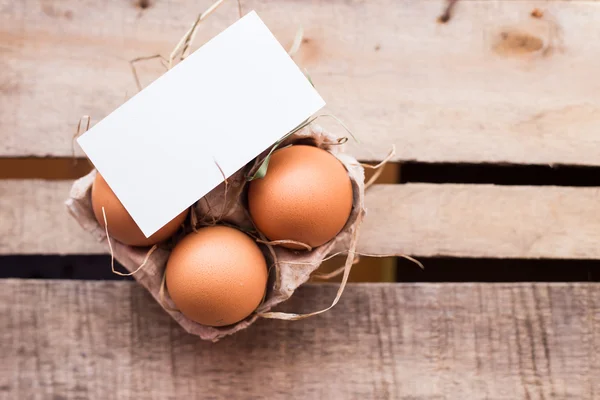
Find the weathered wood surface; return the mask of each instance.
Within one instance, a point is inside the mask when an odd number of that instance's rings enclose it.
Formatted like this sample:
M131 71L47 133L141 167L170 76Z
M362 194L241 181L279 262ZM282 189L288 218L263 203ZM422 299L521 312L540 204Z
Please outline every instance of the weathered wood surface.
M40 281L1 280L0 284L0 348L3 359L0 368L0 399L183 399L187 398L356 399L488 399L492 400L537 399L592 399L600 397L600 284L366 284L349 286L338 306L324 315L298 322L260 321L247 330L216 344L207 343L185 333L138 284L127 282ZM302 288L284 309L310 311L329 304L337 289L335 285L321 285Z
M363 225L361 247L365 251L381 254L392 252L396 254L406 253L423 256L436 256L440 255L501 258L553 258L600 259L600 188L543 187L447 184L408 184L404 185L373 185L367 196L368 215Z
M363 143L352 152L361 159L381 159L395 142L398 160L469 162L561 163L600 165L600 80L596 78L600 67L600 32L598 3L587 1L461 1L447 25L435 22L444 7L444 1L372 1L320 0L309 3L296 1L242 0L244 10L256 9L284 45L290 45L298 27L303 25L306 39L296 58L308 71L333 112L349 124ZM26 2L0 0L0 156L47 155L70 155L72 137L79 115L90 114L98 121L136 91L127 60L138 56L169 52L198 13L214 1L156 0L145 1L35 0ZM237 19L237 3L229 0L200 27L198 45ZM140 71L145 84L162 71L158 63L149 63ZM529 15L536 6L545 13L540 20Z
M375 185L368 192L366 201L368 212L361 231L359 249L362 253L395 255L406 254L421 256L445 256L538 258L600 259L600 188L503 186L448 184L405 184L401 185ZM107 251L105 244L96 242L67 212L64 202L68 195L71 182L51 181L6 181L0 181L0 254L66 254L103 253Z

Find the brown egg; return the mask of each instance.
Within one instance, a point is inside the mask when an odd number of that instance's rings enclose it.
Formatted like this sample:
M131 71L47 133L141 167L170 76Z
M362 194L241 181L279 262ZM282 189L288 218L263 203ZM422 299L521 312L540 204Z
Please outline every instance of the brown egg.
M205 227L188 235L177 244L171 254L166 266L166 283L169 294L176 306L186 317L203 325L222 326L233 324L249 316L260 304L266 291L267 279L267 268L265 258L256 243L247 235L233 228L224 226Z
M312 146L296 145L275 151L270 160L265 178L255 180L250 183L248 194L249 211L257 228L271 240L293 240L307 244L314 248L328 242L338 234L347 222L351 212L353 201L353 189L347 170L337 158L327 151ZM296 249L303 248L296 245L283 245Z
M108 226L108 230L111 238L128 245L135 246L149 246L156 244L165 240L172 236L181 226L188 214L188 208L180 214L162 228L148 238L145 236L106 182L102 176L98 173L95 178L92 188L92 206L96 219L103 228L105 227L104 218L102 211L102 207L104 207Z

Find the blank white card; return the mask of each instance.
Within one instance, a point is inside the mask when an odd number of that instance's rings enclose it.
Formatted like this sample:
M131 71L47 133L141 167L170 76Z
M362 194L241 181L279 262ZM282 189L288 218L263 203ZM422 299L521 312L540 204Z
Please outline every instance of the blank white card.
M226 29L97 124L78 139L78 143L146 236L151 235L222 182L224 178L216 163L228 177L238 170L326 104L255 12L251 12Z

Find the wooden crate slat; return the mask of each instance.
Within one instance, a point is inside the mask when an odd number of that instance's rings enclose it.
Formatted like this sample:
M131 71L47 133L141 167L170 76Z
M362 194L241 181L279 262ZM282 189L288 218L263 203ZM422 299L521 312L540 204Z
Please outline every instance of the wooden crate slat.
M600 66L600 41L594 40L600 10L595 2L534 1L460 1L448 25L435 22L443 7L442 1L410 1L382 0L365 2L331 1L296 2L290 1L245 0L243 10L256 9L284 45L290 45L299 26L304 27L305 41L296 58L299 64L307 69L333 112L345 121L362 141L351 152L362 159L381 159L393 143L397 149L396 160L416 160L438 162L507 162L531 164L558 163L600 165L600 95L600 80L596 79ZM155 0L144 10L131 1L109 0L104 2L71 0L51 3L40 0L24 2L0 0L0 63L3 71L0 81L0 156L70 156L71 140L79 115L90 114L98 121L136 91L127 61L134 57L169 52L198 13L214 1ZM203 23L197 37L200 44L237 19L237 2L230 1ZM142 80L147 84L162 71L158 61L141 67ZM545 15L540 20L529 16L533 8L540 8ZM548 51L526 52L540 45Z
M495 258L553 258L600 259L600 189L594 188L506 186L450 184L445 185L425 184L406 184L402 185L375 185L367 193L367 215L361 231L359 249L362 253L395 255L488 257ZM63 204L68 195L71 182L62 181L18 181L4 180L0 185L0 254L82 254L106 253L105 245L97 242L74 221Z
M600 284L365 284L348 286L339 305L324 315L297 322L262 320L248 330L212 345L184 332L139 285L131 282L45 281L4 280L0 282L0 349L3 356L0 377L0 392L7 398L100 398L104 399L227 398L313 398L336 399L361 398L400 398L423 399L454 398L511 400L519 398L593 399L600 393L600 337ZM326 306L335 295L336 285L316 285L303 288L283 309L289 311L311 311Z
M72 183L68 181L14 180L0 180L0 254L98 254L107 252L105 245L96 241L93 236L82 229L75 219L71 217L64 203L68 197Z
M544 186L506 186L451 184L407 184L403 185L374 185L367 195L368 214L361 232L361 249L378 254L392 253L399 254L403 253L424 256L457 256L503 258L555 258L600 259L600 189Z

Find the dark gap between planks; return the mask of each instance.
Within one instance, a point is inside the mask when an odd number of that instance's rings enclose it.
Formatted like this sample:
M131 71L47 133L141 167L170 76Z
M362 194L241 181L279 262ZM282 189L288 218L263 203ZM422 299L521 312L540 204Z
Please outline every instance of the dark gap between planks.
M377 183L449 183L513 185L541 185L587 187L600 186L600 167L584 166L570 166L487 164L435 163L408 162L403 164L391 163L387 165L383 174ZM85 175L91 170L92 166L85 158L56 157L48 158L26 157L22 158L0 158L0 179L34 179L67 180L75 179Z
M55 255L9 255L5 256L0 256L0 278L48 279L67 279L90 280L131 280L134 278L120 276L112 273L111 268L111 261L109 255L69 255L65 256ZM115 260L115 269L124 273L128 271Z
M0 179L34 179L57 180L70 180L79 178L85 175L91 171L92 167L91 163L85 158L59 157L46 158L28 157L20 158L0 158Z
M70 180L77 179L89 173L93 167L91 163L85 158L57 157L37 158L39 157L4 158L0 157L0 179L17 179ZM377 180L378 183L397 183L398 179L399 163L389 163L384 168L383 172ZM366 168L365 173L367 181L375 171Z
M600 282L600 260L568 260L546 259L493 259L471 258L453 258L449 257L429 258L417 257L423 264L425 268L421 269L409 260L397 258L397 265L396 282L578 282Z
M540 185L553 186L594 187L600 185L600 167L582 166L572 166L560 165L556 166L544 165L518 165L496 164L465 164L408 162L401 165L400 183L441 183L474 184L517 185L527 185L536 186Z
M422 270L410 261L401 258L397 258L397 282L579 282L600 282L600 260L553 260L501 259L444 258L419 258L426 268ZM10 255L0 257L0 278L49 279L106 280L131 280L131 277L123 277L113 274L110 269L110 255ZM120 271L126 271L115 263Z

